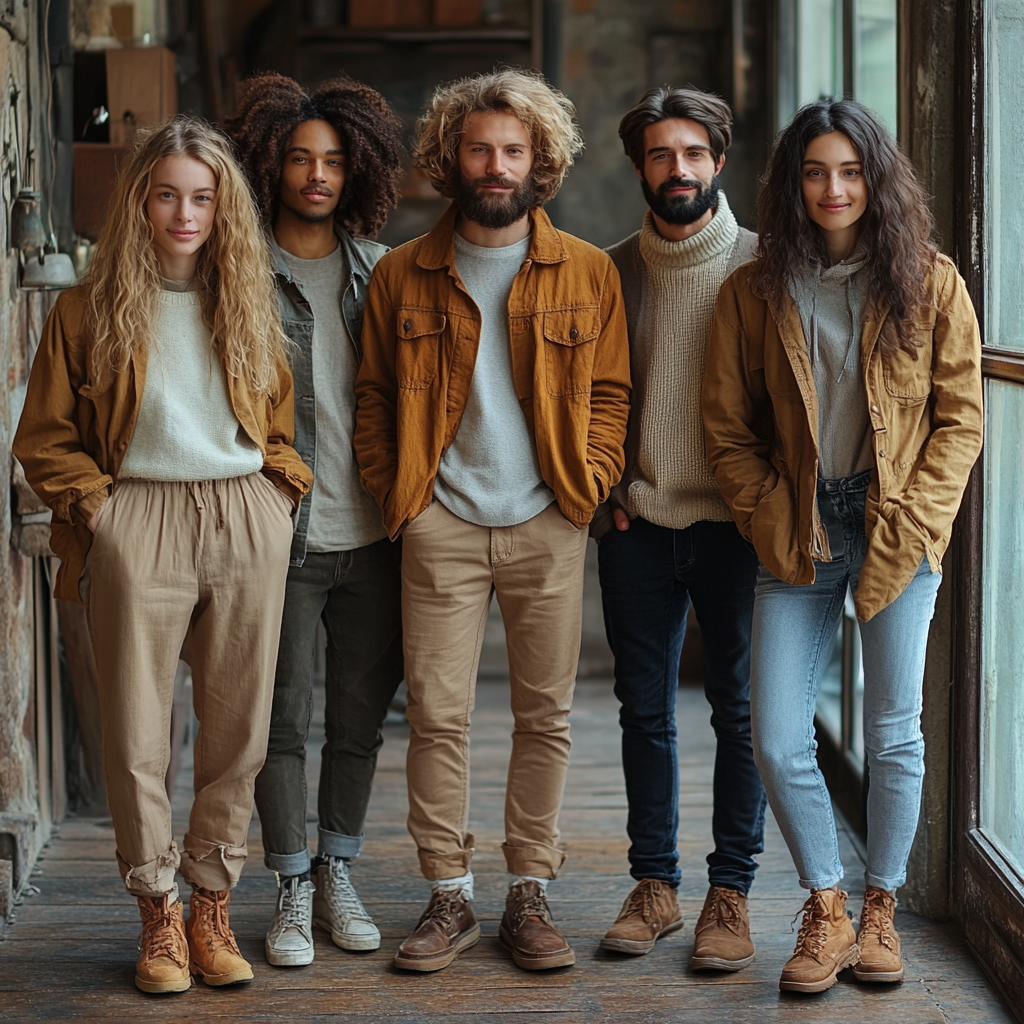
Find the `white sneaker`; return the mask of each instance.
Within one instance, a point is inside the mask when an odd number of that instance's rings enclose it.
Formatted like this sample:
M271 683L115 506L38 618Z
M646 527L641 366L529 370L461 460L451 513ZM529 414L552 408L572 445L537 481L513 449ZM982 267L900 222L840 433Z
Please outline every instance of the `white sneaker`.
M280 885L275 913L265 941L266 958L272 966L301 966L311 964L314 958L314 948L312 936L312 908L314 887L311 881L300 881L297 876L284 880Z
M330 856L315 870L316 888L313 900L313 923L330 932L333 942L342 949L353 951L366 951L379 949L380 943L380 934L356 893L348 877L348 866L343 858Z

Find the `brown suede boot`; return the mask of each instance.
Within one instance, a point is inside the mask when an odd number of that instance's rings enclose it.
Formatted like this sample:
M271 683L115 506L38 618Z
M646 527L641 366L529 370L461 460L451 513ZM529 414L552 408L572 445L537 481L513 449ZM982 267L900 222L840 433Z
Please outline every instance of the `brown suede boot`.
M472 904L461 889L434 890L429 904L411 935L403 941L394 957L394 964L401 969L429 972L448 967L459 953L475 945L481 937L481 931L472 909Z
M508 894L505 911L499 929L499 936L502 942L511 949L514 962L521 968L527 970L543 970L575 964L574 952L554 925L542 886L533 881L523 881L513 885Z
M668 884L656 879L642 879L628 895L616 920L600 942L601 949L638 955L644 954L652 949L659 938L680 929L683 924L683 915L678 903L676 890Z
M212 891L204 889L194 889L190 901L190 914L185 926L189 949L192 972L202 976L207 985L220 986L249 981L254 977L251 966L241 955L229 924L229 912L230 894L228 890Z
M858 962L860 955L853 926L845 910L846 893L835 889L813 890L803 906L804 917L798 935L795 953L784 966L780 980L780 990L810 993L822 992L832 987L839 971Z
M695 947L689 964L693 970L714 970L737 971L749 965L754 960L754 946L751 940L747 908L747 897L733 889L711 886L695 928Z
M865 982L901 982L904 976L900 939L894 927L895 895L885 890L872 886L867 886L858 929L858 943L861 955L860 963L854 967L854 975L857 980Z
M143 925L139 946L140 952L136 969L135 985L142 991L149 993L173 993L185 991L192 985L189 970L189 953L182 918L183 907L178 899L169 894L157 897L137 897Z

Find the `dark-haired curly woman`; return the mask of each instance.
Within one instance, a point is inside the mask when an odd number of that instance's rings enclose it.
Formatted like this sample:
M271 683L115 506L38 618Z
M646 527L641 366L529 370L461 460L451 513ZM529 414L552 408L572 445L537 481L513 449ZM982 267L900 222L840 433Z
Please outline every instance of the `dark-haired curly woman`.
M313 493L301 503L291 550L267 760L255 784L267 866L279 875L278 902L265 944L267 960L277 966L306 965L314 959L312 925L315 920L343 950L374 950L381 937L349 880L348 865L361 851L364 822L387 708L403 676L401 622L400 544L389 541L376 503L361 486L352 444L363 307L372 269L386 248L362 236L377 234L397 201L404 158L401 123L377 91L347 78L332 79L310 94L281 74L263 74L244 82L237 116L229 125L269 232L279 304L286 332L294 344L290 354L296 386L295 447L317 476ZM306 834L305 746L310 723L313 654L317 623L323 621L327 636L325 744L321 763L317 862L311 863Z
M981 350L977 322L966 288L951 261L936 251L926 199L909 162L873 113L854 101L820 101L803 108L775 142L759 201L760 243L756 259L737 270L721 288L704 381L703 401L709 462L740 529L759 555L752 639L751 694L755 761L804 886L810 890L794 955L782 969L781 989L817 993L833 985L838 971L850 965L861 982L898 982L904 975L893 912L918 821L924 765L920 719L925 652L943 556L982 434ZM854 592L864 663L864 741L869 775L866 891L856 935L838 884L843 876L828 789L816 764L813 720L817 693L849 588Z

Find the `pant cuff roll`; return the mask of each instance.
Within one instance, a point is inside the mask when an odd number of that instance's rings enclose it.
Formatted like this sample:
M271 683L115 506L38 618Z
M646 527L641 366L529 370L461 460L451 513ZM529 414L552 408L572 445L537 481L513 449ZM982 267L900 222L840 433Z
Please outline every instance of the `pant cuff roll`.
M522 844L506 841L502 845L508 871L512 874L520 876L533 876L554 879L567 857L561 849L541 843L530 843Z
M358 857L362 851L364 836L350 836L318 828L318 855L322 857L329 856L350 859Z
M833 874L829 876L822 876L821 878L809 879L800 878L799 883L802 887L811 890L827 889L839 884L844 877L844 873L841 869L837 874Z
M192 886L213 891L220 891L233 888L240 877L247 855L247 848L211 842L186 833L181 856L180 871L185 880Z
M310 854L308 848L295 853L285 854L280 854L264 851L264 863L267 868L285 877L300 875L310 870Z
M126 888L133 896L161 896L173 893L176 887L175 874L179 867L180 859L176 844L172 839L168 850L147 862L139 865L133 865L123 858L119 850L115 853L120 873Z
M876 876L869 872L865 872L865 884L893 893L906 882L906 872L897 877L890 877Z
M460 877L469 872L471 860L475 850L475 837L467 833L463 838L462 849L443 852L421 848L417 850L421 871L424 877L430 880Z

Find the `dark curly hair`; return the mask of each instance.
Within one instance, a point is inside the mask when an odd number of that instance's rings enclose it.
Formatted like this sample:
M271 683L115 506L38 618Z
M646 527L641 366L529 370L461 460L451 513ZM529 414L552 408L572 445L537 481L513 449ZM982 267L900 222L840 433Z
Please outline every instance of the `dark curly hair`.
M268 226L277 215L282 168L287 142L298 127L308 120L324 120L333 126L341 138L347 162L344 188L334 217L355 235L375 237L385 224L390 211L398 204L405 161L402 123L379 92L344 75L328 80L308 94L294 80L273 72L253 75L240 84L237 115L226 123L252 187L262 218Z
M780 304L797 267L810 262L827 262L822 233L806 212L802 194L803 158L808 145L816 138L836 131L847 135L860 156L868 192L866 209L860 221L860 237L867 245L866 271L869 277L869 296L876 309L884 303L891 307L878 342L887 355L895 356L900 349L915 359L914 323L924 305L924 276L935 260L937 249L933 239L933 223L926 196L910 162L882 123L868 108L856 101L823 99L802 107L775 140L758 199L759 242L752 283L757 294Z

